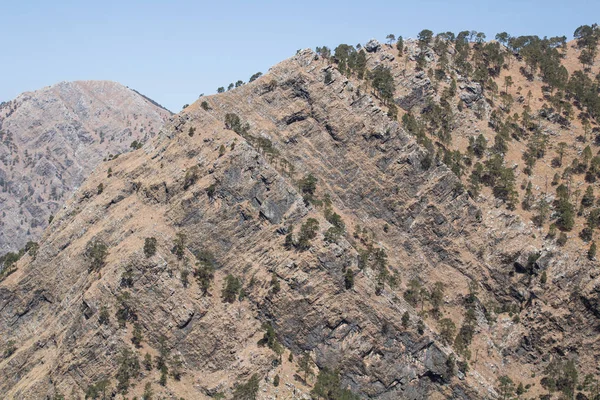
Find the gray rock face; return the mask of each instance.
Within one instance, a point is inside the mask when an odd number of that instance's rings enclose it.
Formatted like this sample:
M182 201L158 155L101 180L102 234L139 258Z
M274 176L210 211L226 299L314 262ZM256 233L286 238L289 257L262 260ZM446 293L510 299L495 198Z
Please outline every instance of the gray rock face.
M166 337L166 346L183 361L184 378L195 399L223 390L230 397L232 387L255 373L262 377L276 373L273 350L256 345L264 334L263 322L271 323L278 340L295 358L308 351L318 366L339 369L343 386L372 399L479 398L496 382L470 373L463 380L449 378L448 361L454 350L442 344L434 325L402 297L408 281L416 277L431 287L430 272L449 285L466 288L470 282L481 282L480 295L486 294L489 287L499 287L500 296L511 296L511 277L506 273L525 244L523 229L507 222L505 235L496 234L477 221L478 210L453 173L442 163L427 163L428 155L375 101L333 69L333 81L325 85L322 72L327 63L304 50L254 82L220 95L206 97L210 110L194 104L165 124L163 131L140 151L127 154L97 168L57 215L51 229L41 241L36 257L25 255L16 272L0 284L0 328L4 340L14 339L18 350L0 365L0 375L14 378L0 381L0 391L10 398L35 399L70 390L81 396L84 388L118 370L118 353L124 348L141 353L131 345L131 320L126 322L127 329L120 329L115 317L124 306L131 306L144 332L144 350L156 354L160 336ZM361 226L362 238L346 233L333 244L324 237L332 225L323 208L329 201L349 229ZM211 262L216 276L206 296L195 282L182 283L182 271L192 272L200 262ZM309 217L320 225L307 250L284 247L288 232L296 243ZM108 244L108 257L99 271L91 271L86 251L96 239ZM310 173L317 179L316 195L323 205L305 203L297 181ZM240 278L245 291L231 304L220 299L228 274ZM223 126L228 113L239 115L243 129L236 132ZM147 258L142 250L146 237L157 239L157 254ZM142 374L130 396L140 394L146 382L155 383L156 375ZM185 235L184 255L178 258L172 251L177 233ZM379 282L381 272L398 273L400 286ZM511 251L508 263L493 250L507 247ZM101 308L106 307L110 316L106 325L98 322ZM169 396L182 397L181 386L171 385ZM347 289L344 279L349 269L355 284ZM124 273L131 275L131 287L122 286ZM376 266L381 257L387 260L384 271ZM411 317L408 326L401 321L405 311ZM186 133L190 127L197 128L193 138ZM415 81L425 81L425 76L412 76ZM195 179L185 176L194 168ZM281 285L275 292L273 280Z
M376 52L380 49L381 45L376 39L371 39L366 43L364 47L367 52L372 53Z
M460 99L466 104L464 105L470 106L474 103L478 101L482 98L482 89L480 83L471 83L464 85L460 85L463 90L460 94Z
M0 254L21 249L28 240L36 240L47 225L48 217L54 213L104 157L121 153L130 150L129 146L134 140L145 141L156 134L170 113L154 104L136 92L117 83L96 81L62 83L34 92L24 93L12 101L5 103L0 111L0 174L3 178L0 184L1 195L5 200L0 221ZM29 212L33 209L37 210L35 216Z
M411 76L406 76L399 77L401 80L400 85L403 89L403 93L398 93L398 94L395 100L396 104L403 108L404 110L408 111L417 106L423 106L427 98L432 92L431 82L423 70Z

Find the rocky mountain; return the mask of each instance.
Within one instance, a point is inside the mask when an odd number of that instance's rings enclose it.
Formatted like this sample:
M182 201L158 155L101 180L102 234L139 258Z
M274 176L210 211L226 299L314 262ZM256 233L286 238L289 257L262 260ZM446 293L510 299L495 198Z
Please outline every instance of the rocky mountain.
M55 213L96 166L106 157L113 157L130 150L131 143L143 142L156 135L164 121L171 113L134 91L114 82L98 81L83 81L79 82L65 82L33 92L24 93L14 100L0 104L0 207L2 211L0 218L0 254L19 250L29 241L35 241L47 226L49 217Z
M218 95L204 97L167 121L160 133L139 149L99 165L55 217L39 242L4 270L0 288L0 320L2 349L0 392L17 399L62 398L262 398L391 399L598 398L600 280L592 244L598 225L596 170L599 64L587 56L596 27L570 44L564 38L506 37L486 43L478 32L436 35L424 30L416 41L369 42L361 49L341 44L335 49L304 50L249 83Z

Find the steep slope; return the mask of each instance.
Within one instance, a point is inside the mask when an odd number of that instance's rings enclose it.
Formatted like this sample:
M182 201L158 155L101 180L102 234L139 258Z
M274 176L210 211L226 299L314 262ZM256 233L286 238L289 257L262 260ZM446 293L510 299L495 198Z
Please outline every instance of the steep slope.
M104 157L128 151L132 142L137 141L143 142L155 135L170 112L154 104L136 92L117 83L101 81L83 81L79 82L65 82L33 92L24 93L15 99L0 105L0 207L2 211L0 218L0 254L21 249L27 241L36 240L47 225L49 217L57 211L71 194Z
M498 272L512 267L504 251L520 254L530 234L519 220L499 209L494 229L487 225L455 175L442 162L435 162L396 122L388 118L377 101L311 51L302 51L254 82L221 95L204 98L170 120L161 136L138 150L100 166L55 218L35 254L27 254L0 286L0 319L5 347L11 350L0 364L0 390L12 398L38 398L62 393L74 399L92 385L107 379L110 393L129 389L128 396L141 395L146 384L167 398L203 398L223 393L230 397L234 386L258 374L261 390L290 399L311 389L293 375L303 354L310 354L315 366L339 370L342 385L362 395L377 398L479 398L493 395L498 372L517 371L525 377L536 371L535 365L514 364L503 356L506 348L518 347L521 328L502 315L498 324L490 325L484 303L509 295L509 276ZM448 344L452 338L437 335L447 323L424 312L422 301L415 307L401 294L414 286L415 277L428 288L438 281L446 283L442 315L460 323L466 307L476 315L474 344L486 352L468 368ZM136 368L131 355L142 358L146 353L168 360L166 369L183 371L179 380L168 377L165 388L157 385L162 372ZM206 296L196 282L210 282L205 265L215 267L214 281ZM140 349L131 344L134 327L143 337ZM479 294L468 296L472 282L480 282ZM282 379L279 388L271 385L276 374ZM267 331L265 346L256 345ZM241 280L242 291L235 287L235 277ZM152 239L156 239L156 254L151 253ZM220 293L228 281L229 292ZM284 357L276 356L283 345Z

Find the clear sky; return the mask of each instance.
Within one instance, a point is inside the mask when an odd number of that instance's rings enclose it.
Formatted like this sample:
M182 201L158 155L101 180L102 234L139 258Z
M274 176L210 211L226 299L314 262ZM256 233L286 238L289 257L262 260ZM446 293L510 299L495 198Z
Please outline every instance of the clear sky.
M185 103L194 102L201 93L214 93L219 86L225 86L240 79L246 81L256 71L266 72L270 66L294 54L297 49L326 45L332 48L341 43L355 44L364 43L373 37L383 41L388 33L414 38L421 29L430 29L435 32L470 30L484 31L490 39L498 32L506 31L513 35L534 34L541 36L565 35L570 38L579 25L600 22L600 0L561 1L515 0L453 0L273 1L219 1L89 0L0 0L0 101L10 100L20 93L68 80L114 80L135 89L177 113Z

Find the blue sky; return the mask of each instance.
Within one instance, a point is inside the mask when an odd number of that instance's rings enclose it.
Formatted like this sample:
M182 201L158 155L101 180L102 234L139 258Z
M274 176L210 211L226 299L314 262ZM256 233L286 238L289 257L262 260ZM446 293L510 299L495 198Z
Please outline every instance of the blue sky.
M195 101L201 93L209 94L239 79L246 81L256 71L266 72L270 66L294 54L297 49L325 45L333 47L341 43L364 43L373 37L383 41L388 33L412 38L425 27L435 32L470 30L484 31L490 39L498 32L506 31L513 35L534 34L541 36L571 35L579 25L600 22L600 1L511 0L479 1L426 0L398 1L365 0L361 1L200 1L106 0L102 1L60 0L1 0L0 5L0 77L0 101L10 100L22 92L36 89L66 80L101 79L117 81L137 90L176 112L185 104Z

